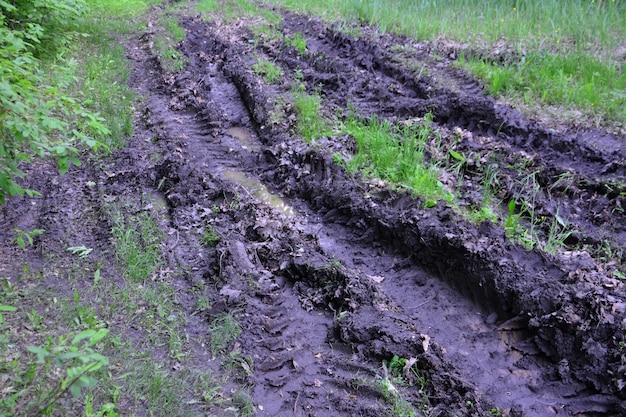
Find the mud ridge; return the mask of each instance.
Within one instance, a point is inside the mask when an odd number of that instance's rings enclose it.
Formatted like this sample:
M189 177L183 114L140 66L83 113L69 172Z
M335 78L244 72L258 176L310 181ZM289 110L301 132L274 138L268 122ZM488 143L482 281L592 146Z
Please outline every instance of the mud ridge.
M477 83L459 70L451 67L451 62L437 62L418 49L415 53L407 52L406 39L398 39L388 36L379 41L369 38L367 34L357 40L307 17L287 15L285 32L290 33L302 27L311 50L301 57L294 57L290 51L266 47L262 51L292 70L300 70L311 90L321 85L328 107L345 110L348 105L356 106L363 115L375 115L408 121L432 111L439 126L445 126L462 133L460 142L452 148L473 160L496 165L505 175L499 179L505 191L498 196L504 201L521 200L532 201L538 216L563 219L575 230L568 238L569 245L587 245L594 250L602 250L605 241L613 242L619 247L626 245L626 220L623 209L623 142L614 136L597 131L585 131L572 134L554 132L526 119L515 111L483 95ZM426 75L408 70L406 66L425 68ZM468 196L479 194L479 190L469 188ZM470 201L466 205L480 205L480 201ZM550 233L547 223L543 232Z

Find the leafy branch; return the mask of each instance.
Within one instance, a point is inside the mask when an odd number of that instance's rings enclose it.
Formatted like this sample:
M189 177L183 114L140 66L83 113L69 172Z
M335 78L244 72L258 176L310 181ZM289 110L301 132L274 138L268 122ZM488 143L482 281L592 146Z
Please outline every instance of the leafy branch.
M100 140L111 133L98 113L88 112L80 101L64 93L68 86L75 81L70 71L75 63L64 59L62 52L76 35L73 25L86 6L84 0L61 0L53 2L33 0L20 1L19 8L5 1L0 0L0 204L4 204L7 197L26 194L34 196L35 191L22 188L18 181L25 176L23 167L37 158L50 158L57 161L60 173L67 172L71 164L79 165L79 147L85 147L95 150L107 148ZM58 65L45 66L39 57L54 54ZM53 83L46 82L51 71L55 74Z
M39 416L49 412L58 400L68 392L76 397L80 396L83 388L92 387L98 382L92 375L104 367L108 366L108 358L94 351L94 346L104 339L108 334L108 329L89 329L75 335L69 343L67 338L61 337L55 346L47 346L43 347L29 346L27 350L36 355L36 361L32 362L22 376L22 380L17 382L15 387L6 388L4 392L12 394L0 400L0 416L6 412L15 416Z

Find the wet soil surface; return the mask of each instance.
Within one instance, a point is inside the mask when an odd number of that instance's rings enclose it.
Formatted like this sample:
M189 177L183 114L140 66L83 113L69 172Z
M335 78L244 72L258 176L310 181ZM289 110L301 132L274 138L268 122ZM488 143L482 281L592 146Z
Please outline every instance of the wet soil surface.
M375 37L364 27L358 40L309 17L285 14L280 30L285 37L302 32L308 48L302 55L279 39L253 37L253 21L237 20L228 25L192 18L182 20L188 35L179 47L189 61L184 71L166 75L150 50L153 32L144 34L127 47L135 68L131 84L146 97L133 141L102 171L88 169L67 183L52 175L45 200L34 200L21 217L39 225L52 218L74 227L43 225L61 235L91 236L83 245L108 245L108 228L95 214L104 200L147 191L161 207L161 225L168 238L165 248L169 268L183 272L174 286L196 287L207 284L212 307L190 322L190 332L199 332L220 313L233 312L244 329L235 347L255 364L236 384L249 387L259 416L356 416L402 415L400 399L411 404L417 415L593 416L626 414L624 352L626 313L623 283L613 275L622 262L602 262L583 250L563 250L552 255L523 248L507 239L501 225L469 223L442 202L428 209L415 197L351 175L333 162L332 153L351 154L354 144L341 134L308 145L298 135L290 102L294 83L303 82L309 91L320 90L326 115L347 115L349 107L365 118L373 115L398 123L411 123L431 111L443 142L442 155L451 149L472 157L463 170L466 181L457 184L467 207L481 198L477 176L487 164L499 166L499 199L532 199L538 216L567 218L576 231L567 243L573 248L595 248L607 240L617 248L626 244L626 223L623 213L624 139L601 132L556 131L537 124L483 94L479 84L453 66L449 58L437 59L427 46L391 36ZM258 56L264 56L283 67L283 81L269 85L250 69ZM401 383L385 365L396 355L411 362ZM220 235L215 248L202 244L202 233L208 226ZM203 344L193 344L199 367L210 356ZM93 189L83 183L91 177L98 185ZM4 214L7 227L14 217ZM523 180L533 174L533 186Z

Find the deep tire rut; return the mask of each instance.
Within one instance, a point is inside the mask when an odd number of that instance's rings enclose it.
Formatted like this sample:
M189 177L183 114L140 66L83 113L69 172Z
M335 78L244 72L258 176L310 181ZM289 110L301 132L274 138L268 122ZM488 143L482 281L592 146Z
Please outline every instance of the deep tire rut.
M159 76L142 85L148 95L145 122L158 150L155 184L165 194L169 209L173 266L186 271L189 283L212 282L214 305L207 320L227 311L235 312L245 328L237 343L242 352L254 359L254 368L238 382L251 386L257 415L277 416L306 415L381 415L392 411L380 386L386 371L380 365L395 355L414 360L426 382L397 388L418 413L430 415L486 415L495 407L512 416L579 415L617 415L624 412L622 354L623 289L583 253L549 256L512 245L495 226L484 223L479 227L458 220L454 212L441 204L428 210L409 195L370 187L345 173L322 148L306 145L287 127L271 122L272 98L289 96L289 84L267 87L249 69L254 53L243 32L237 34L241 42L226 40L215 25L188 18L185 22L187 37L181 47L190 62L186 69L173 76L162 74L154 57L139 63L137 79L148 73ZM330 109L347 111L348 99L366 116L413 119L431 109L442 127L461 127L476 136L487 135L496 152L533 152L548 159L537 164L544 173L573 171L588 184L623 178L622 161L603 149L589 154L581 137L551 133L481 95L476 83L448 68L459 89L446 89L429 78L417 79L395 64L385 51L390 41L354 40L305 17L286 15L284 31L303 31L312 51L302 58L285 49L258 47L289 70L301 69L308 86L323 85L322 94ZM222 238L213 250L202 246L198 231L210 225ZM601 239L600 227L623 227L623 216L589 228L589 239ZM594 184L583 191L607 200L610 193ZM294 208L287 215L280 204ZM259 194L274 196L265 201Z

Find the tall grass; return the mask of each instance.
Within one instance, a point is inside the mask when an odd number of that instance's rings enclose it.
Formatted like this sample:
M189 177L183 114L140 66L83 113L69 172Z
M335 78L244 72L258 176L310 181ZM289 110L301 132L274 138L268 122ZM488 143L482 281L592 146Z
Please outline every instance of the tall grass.
M297 131L306 142L311 142L316 140L331 133L330 127L324 118L321 117L320 112L322 104L321 97L319 92L307 93L301 85L295 89L293 96L293 103L294 109L297 115Z
M334 0L263 0L267 3L283 5L290 8L316 13L329 18L340 18L359 21L376 26L383 31L399 33L427 40L443 37L462 42L481 40L494 42L504 38L511 42L520 42L530 47L541 45L562 43L566 40L575 41L576 45L597 44L607 47L619 45L626 35L626 19L624 2L616 1L564 0L511 0L507 1L477 0L449 0L444 3L431 0L392 0L388 1Z
M484 80L490 93L494 95L505 95L529 105L538 102L548 105L563 105L576 108L605 119L626 121L626 73L617 66L602 62L589 54L581 53L569 55L532 53L520 61L503 65L475 58L461 61L466 68Z
M269 10L259 7L254 1L248 0L200 0L196 6L196 10L207 18L214 18L217 11L225 21L230 21L239 18L249 16L255 17L260 16L264 18L269 23L276 25L282 20L279 15Z
M410 36L419 40L430 41L444 39L448 42L471 51L503 52L509 56L527 57L523 62L503 64L467 60L468 68L487 81L491 94L506 94L526 102L573 106L583 111L593 120L602 119L626 123L624 86L626 82L624 63L626 36L626 2L617 0L511 0L507 1L477 0L449 0L444 3L431 0L392 0L388 1L334 0L263 0L267 3L284 5L289 8L320 14L327 19L357 21L377 27L382 32L391 32Z
M84 97L89 108L97 112L103 117L110 132L105 141L106 145L112 150L123 147L132 133L132 116L136 95L127 85L130 69L123 46L114 34L126 34L138 29L139 22L132 23L146 12L150 5L157 4L162 0L90 0L87 12L79 24L79 29L85 36L73 46L71 54L80 64L80 70L76 75L78 81L75 94Z

